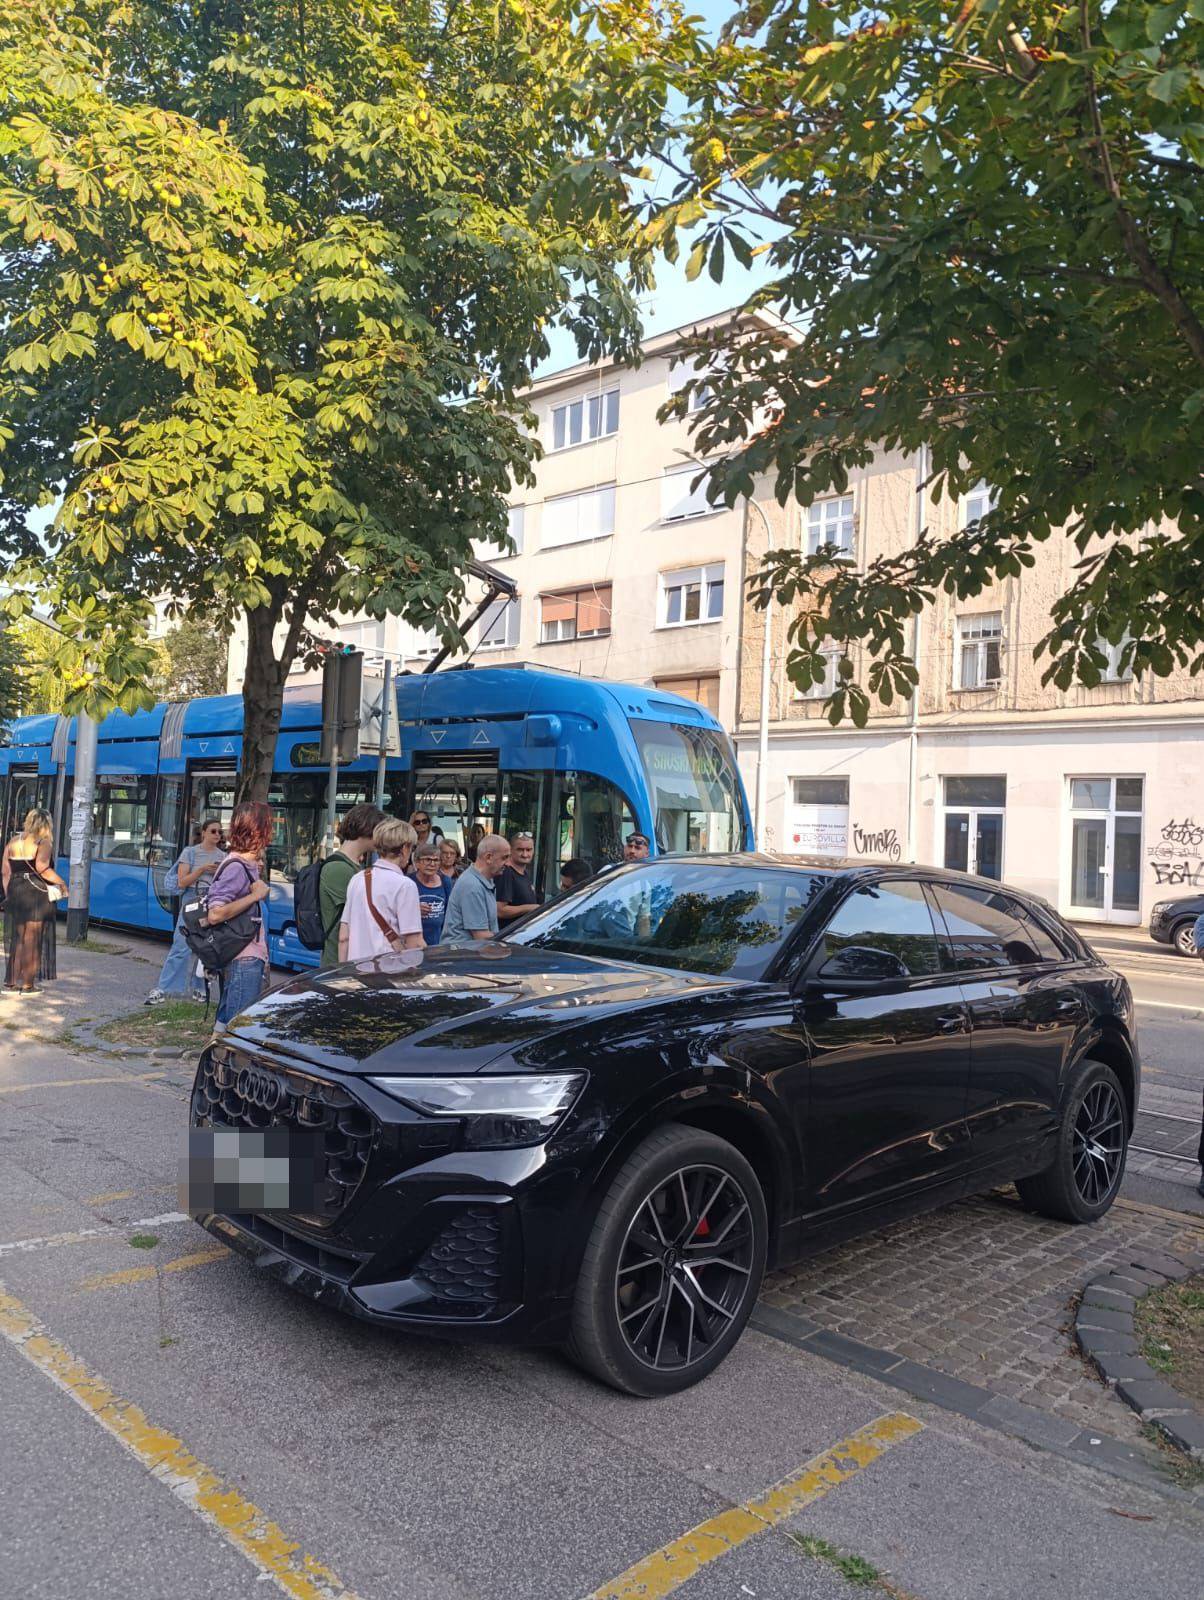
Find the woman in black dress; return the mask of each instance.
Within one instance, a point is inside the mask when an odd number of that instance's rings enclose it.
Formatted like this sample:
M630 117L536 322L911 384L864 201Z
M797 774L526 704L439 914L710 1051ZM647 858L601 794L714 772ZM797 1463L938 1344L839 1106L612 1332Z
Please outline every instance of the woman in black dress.
M5 987L25 993L37 993L39 982L56 977L56 902L61 895L51 896L51 886L65 892L66 884L53 868L51 855L52 821L47 812L34 808L25 815L22 832L7 843L0 866L0 884L3 888L7 955Z

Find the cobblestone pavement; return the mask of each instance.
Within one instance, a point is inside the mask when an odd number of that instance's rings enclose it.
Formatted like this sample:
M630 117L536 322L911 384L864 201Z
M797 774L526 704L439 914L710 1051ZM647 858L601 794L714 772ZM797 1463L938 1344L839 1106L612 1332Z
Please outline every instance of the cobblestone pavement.
M1140 1438L1140 1419L1089 1370L1072 1343L1073 1306L1087 1282L1126 1261L1134 1246L1172 1253L1204 1250L1204 1229L1167 1213L1120 1201L1102 1221L1089 1227L1069 1226L1025 1213L1007 1190L887 1227L766 1278L763 1302L802 1315L830 1330L901 1355L1073 1422L1124 1439Z

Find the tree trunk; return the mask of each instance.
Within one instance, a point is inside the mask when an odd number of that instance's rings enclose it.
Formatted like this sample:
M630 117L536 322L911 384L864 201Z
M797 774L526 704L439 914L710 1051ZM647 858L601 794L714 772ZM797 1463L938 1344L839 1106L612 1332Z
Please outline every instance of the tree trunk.
M276 743L281 721L284 683L292 660L277 659L274 634L280 616L274 606L247 611L247 656L243 688L244 727L241 759L235 798L237 804L246 801L266 801L275 762Z

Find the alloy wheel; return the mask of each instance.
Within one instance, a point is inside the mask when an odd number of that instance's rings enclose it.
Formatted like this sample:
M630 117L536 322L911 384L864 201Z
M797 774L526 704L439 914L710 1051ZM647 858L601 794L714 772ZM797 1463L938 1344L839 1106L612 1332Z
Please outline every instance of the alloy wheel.
M1074 1182L1082 1199L1094 1207L1110 1194L1118 1178L1125 1150L1125 1113L1116 1092L1108 1082L1097 1082L1088 1089L1076 1116L1072 1144Z
M1187 923L1176 931L1174 942L1180 953L1186 956L1193 956L1197 954L1196 943L1193 923Z
M755 1252L753 1215L744 1189L732 1175L710 1164L681 1167L659 1183L638 1206L625 1234L615 1277L616 1310L623 1339L637 1360L655 1370L683 1370L704 1359L738 1318L749 1291Z

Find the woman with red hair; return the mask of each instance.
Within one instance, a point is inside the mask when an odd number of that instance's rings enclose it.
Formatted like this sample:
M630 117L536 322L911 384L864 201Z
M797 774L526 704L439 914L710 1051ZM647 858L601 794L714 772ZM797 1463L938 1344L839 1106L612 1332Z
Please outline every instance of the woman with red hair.
M255 933L222 973L221 994L216 1016L218 1030L223 1030L233 1017L260 997L268 969L268 953L262 912L258 908L269 892L259 872L273 834L273 816L270 807L261 802L245 802L235 807L228 830L229 853L215 872L208 896L208 922L217 925L249 911L254 914Z

